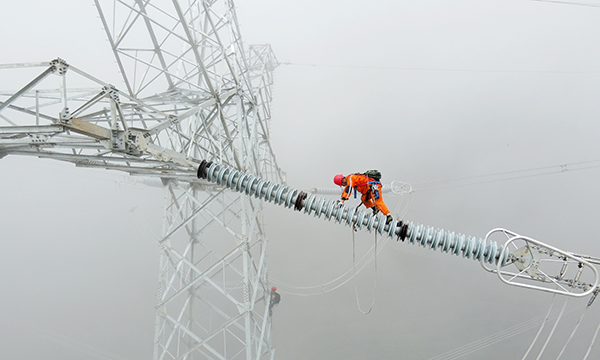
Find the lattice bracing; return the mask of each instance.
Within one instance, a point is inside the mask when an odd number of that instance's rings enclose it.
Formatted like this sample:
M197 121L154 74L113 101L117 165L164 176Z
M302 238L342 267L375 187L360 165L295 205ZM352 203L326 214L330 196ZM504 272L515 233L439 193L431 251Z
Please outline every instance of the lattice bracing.
M269 337L270 323L267 312L268 298L266 257L266 238L261 225L261 204L219 189L205 188L203 192L193 188L187 189L180 184L172 182L167 185L166 231L161 240L164 256L161 265L158 305L156 354L157 358L184 358L190 354L196 354L210 358L240 359L255 358L257 353L271 354L273 350Z
M272 73L279 63L268 45L243 46L232 1L159 1L139 0L105 1L96 0L95 3L125 85L113 86L61 59L33 64L0 65L0 75L13 80L13 89L0 93L0 155L31 155L71 162L80 166L126 171L131 174L160 178L165 188L165 218L160 246L162 250L157 304L155 359L205 358L210 359L255 359L272 357L274 349L270 341L270 320L268 314L269 288L265 258L267 241L264 233L261 203L242 194L235 194L196 178L198 159L210 159L262 177L283 181L284 175L278 167L270 143L269 132Z

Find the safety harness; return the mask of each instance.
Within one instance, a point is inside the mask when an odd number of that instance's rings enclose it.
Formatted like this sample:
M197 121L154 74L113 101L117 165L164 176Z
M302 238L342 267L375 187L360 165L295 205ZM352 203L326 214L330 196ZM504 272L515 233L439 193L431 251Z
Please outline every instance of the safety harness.
M354 197L356 200L357 196L357 187L359 186L366 185L370 185L370 186L366 194L366 198L370 198L369 197L372 192L374 199L378 199L380 198L380 194L378 189L377 184L381 185L380 181L377 180L367 176L366 174L362 173L356 173L350 175L362 175L367 177L372 180L365 183L354 185L352 186L354 193ZM349 184L345 189L344 192L348 192L347 191L350 186Z

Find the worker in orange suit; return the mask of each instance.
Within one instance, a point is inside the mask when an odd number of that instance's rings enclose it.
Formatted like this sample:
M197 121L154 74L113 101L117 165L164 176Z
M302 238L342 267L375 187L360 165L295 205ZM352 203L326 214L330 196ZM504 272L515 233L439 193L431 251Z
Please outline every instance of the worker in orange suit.
M377 214L380 211L387 216L386 223L390 223L393 219L389 211L382 198L382 186L379 180L362 173L358 173L345 176L339 174L334 177L334 183L339 186L344 187L341 199L338 202L339 206L343 206L344 202L349 199L353 189L356 197L356 192L362 193L361 200L367 209L371 208L373 210L373 214Z

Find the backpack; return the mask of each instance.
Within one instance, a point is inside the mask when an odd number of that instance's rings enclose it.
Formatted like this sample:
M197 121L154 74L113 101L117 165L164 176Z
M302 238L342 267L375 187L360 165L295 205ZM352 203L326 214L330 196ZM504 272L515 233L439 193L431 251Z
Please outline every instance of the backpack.
M364 173L365 175L378 181L382 180L381 179L381 172L377 170L369 170Z

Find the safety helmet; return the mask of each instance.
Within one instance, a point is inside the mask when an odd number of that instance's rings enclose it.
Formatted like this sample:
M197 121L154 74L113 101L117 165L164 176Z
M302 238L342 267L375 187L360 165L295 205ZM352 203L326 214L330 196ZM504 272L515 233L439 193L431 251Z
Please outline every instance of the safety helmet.
M271 289L272 291L276 291L277 289L274 285Z
M333 181L336 185L341 186L342 186L342 181L344 177L342 174L337 174L339 175L335 175Z

